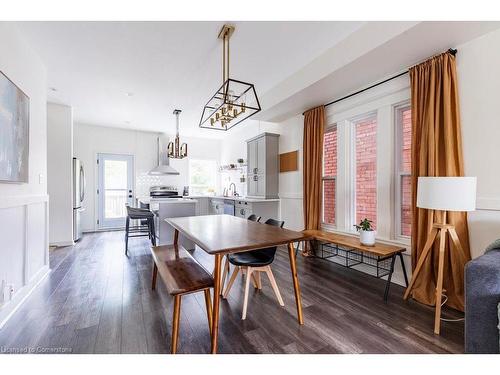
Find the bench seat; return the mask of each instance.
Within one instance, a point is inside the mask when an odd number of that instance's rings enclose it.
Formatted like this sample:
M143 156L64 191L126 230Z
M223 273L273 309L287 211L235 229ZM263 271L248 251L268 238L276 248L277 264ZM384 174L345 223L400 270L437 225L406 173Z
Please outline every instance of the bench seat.
M199 263L195 260L189 252L180 245L164 245L151 248L152 255L161 277L165 284L168 293L174 296L194 292L213 287L214 281L210 273Z

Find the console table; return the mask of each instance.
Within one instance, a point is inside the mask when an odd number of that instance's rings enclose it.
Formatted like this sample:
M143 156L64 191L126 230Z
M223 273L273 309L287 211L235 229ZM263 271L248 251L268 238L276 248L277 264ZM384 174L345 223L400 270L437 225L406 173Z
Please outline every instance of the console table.
M378 278L388 276L384 296L384 301L387 302L396 257L399 257L406 285L408 287L408 279L402 253L406 251L405 247L380 243L376 242L374 246L368 246L362 245L357 237L318 230L304 230L303 233L315 240L321 241L321 249L317 249L315 256L324 259L336 258L335 263L350 268L357 265L366 265L374 271L369 273Z

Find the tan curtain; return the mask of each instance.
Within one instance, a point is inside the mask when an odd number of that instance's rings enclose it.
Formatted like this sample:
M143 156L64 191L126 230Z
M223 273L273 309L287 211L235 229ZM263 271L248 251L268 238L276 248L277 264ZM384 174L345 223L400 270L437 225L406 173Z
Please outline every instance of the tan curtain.
M412 224L412 266L415 267L434 220L441 220L441 212L434 213L430 210L416 209L417 180L418 176L463 176L464 172L456 70L455 56L449 53L444 53L410 69L412 120L412 204L413 219ZM444 272L444 288L448 297L448 306L464 311L464 264L461 259L470 259L469 240L466 213L448 212L448 222L455 226L465 253L462 258L456 255L458 250L448 243ZM424 304L435 305L435 284L437 279L438 259L438 245L436 240L434 250L425 263L412 291L412 297Z
M307 111L304 115L303 150L303 199L304 225L305 229L320 229L321 221L322 193L322 176L323 140L325 117L325 107L321 106ZM307 254L308 249L304 250Z

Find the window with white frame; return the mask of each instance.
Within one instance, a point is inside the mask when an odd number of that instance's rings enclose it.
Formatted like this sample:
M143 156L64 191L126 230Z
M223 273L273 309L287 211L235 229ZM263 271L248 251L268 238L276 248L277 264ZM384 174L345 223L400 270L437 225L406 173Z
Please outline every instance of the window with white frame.
M335 226L336 186L337 162L337 126L334 125L328 128L324 134L323 149L323 174L322 181L323 203L322 223Z
M355 221L353 225L358 223L366 218L372 222L372 227L376 230L377 216L377 121L376 114L373 114L363 118L352 122L354 129L355 155Z
M395 225L397 237L411 237L411 201L412 197L411 180L411 129L412 125L411 120L411 107L407 102L405 104L396 106L394 117L395 121L396 149L396 159L395 164L396 168L395 175L396 179L395 183L396 189L396 204Z
M189 178L190 194L196 195L199 194L203 195L215 190L216 186L217 164L215 160L205 160L189 159Z
M355 231L353 225L365 218L371 219L377 231L377 238L381 240L407 242L411 233L411 194L410 183L411 113L409 105L410 91L407 77L401 77L386 84L379 86L329 107L326 112L326 125L323 182L323 224L326 230L330 228L340 232L351 233ZM335 158L329 158L329 138L335 136ZM330 172L329 162L335 160L334 172ZM328 132L335 128L335 135Z

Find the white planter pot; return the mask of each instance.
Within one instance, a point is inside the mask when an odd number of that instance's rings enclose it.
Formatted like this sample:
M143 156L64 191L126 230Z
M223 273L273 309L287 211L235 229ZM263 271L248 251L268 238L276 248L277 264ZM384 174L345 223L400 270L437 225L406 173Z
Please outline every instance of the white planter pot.
M375 243L375 241L376 231L367 231L361 230L359 231L360 235L360 243L363 245L369 246L373 246Z

